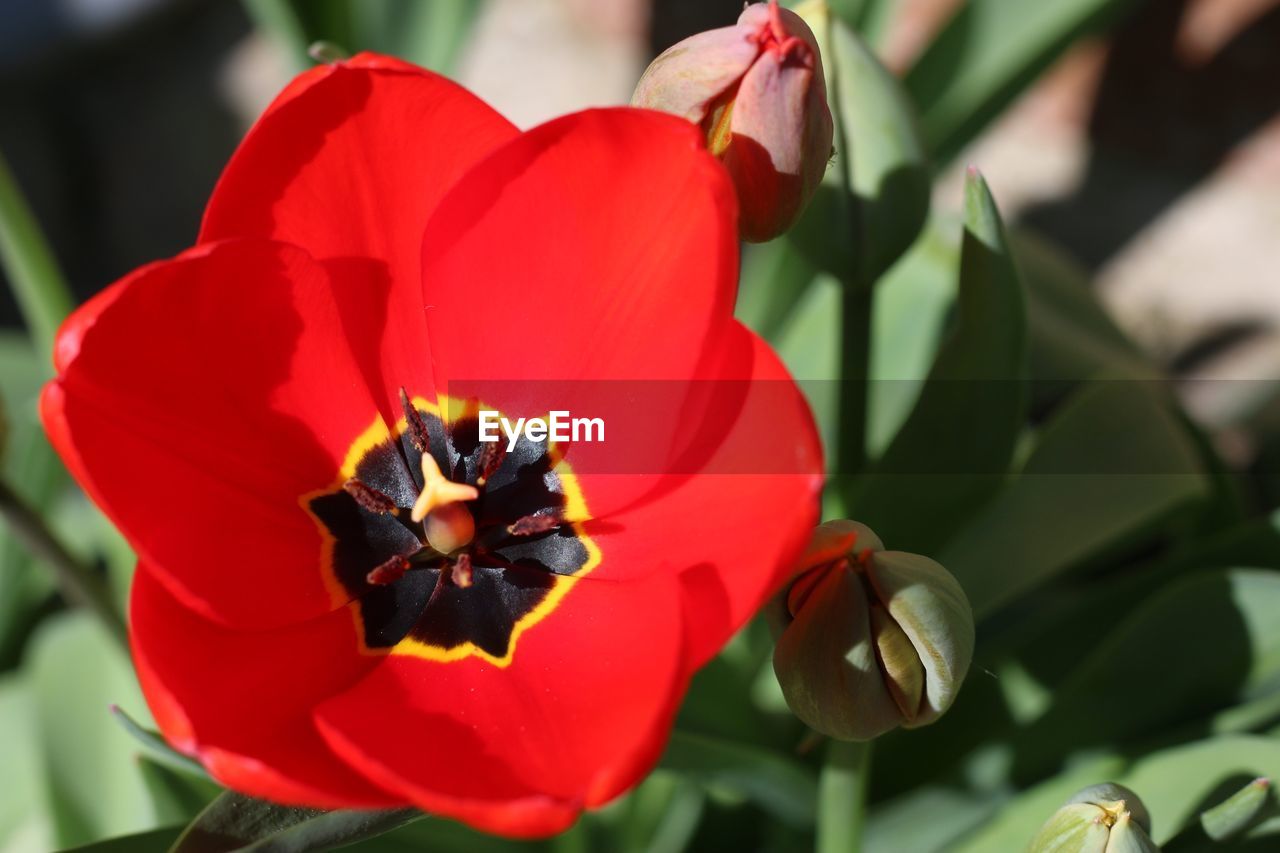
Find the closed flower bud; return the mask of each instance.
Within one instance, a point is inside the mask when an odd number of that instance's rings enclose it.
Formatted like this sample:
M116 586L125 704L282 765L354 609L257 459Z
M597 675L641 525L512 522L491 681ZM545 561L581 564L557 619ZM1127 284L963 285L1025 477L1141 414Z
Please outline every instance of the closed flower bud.
M800 719L817 731L842 740L869 740L897 727L914 728L933 722L951 706L971 663L974 646L974 621L968 601L957 580L934 560L918 555L884 550L881 542L866 526L850 521L831 521L818 527L800 566L801 573L786 593L786 623L774 652L774 669L790 708Z
M793 224L819 185L832 153L833 127L817 40L800 17L772 2L748 6L736 25L697 34L668 49L653 62L640 80L632 101L633 105L677 114L704 127L710 151L722 160L732 176L740 201L740 235L747 241L762 242L782 234Z
M1043 825L1029 846L1028 853L1158 853L1159 849L1150 838L1150 819L1145 807L1135 793L1122 786L1109 783L1090 787L1078 792Z

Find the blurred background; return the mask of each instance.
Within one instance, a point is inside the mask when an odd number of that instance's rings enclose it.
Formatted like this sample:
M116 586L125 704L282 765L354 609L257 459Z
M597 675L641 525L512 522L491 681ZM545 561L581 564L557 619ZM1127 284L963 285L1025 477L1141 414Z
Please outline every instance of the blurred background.
M936 205L958 208L959 163L982 168L1007 218L1042 234L1085 266L1120 324L1164 363L1196 375L1267 378L1280 360L1280 239L1280 3L1273 0L1138 0L1107 4L1123 13L1088 27L1008 105L978 119L982 131L959 150L945 149ZM141 263L174 254L190 244L212 184L246 127L297 68L298 59L269 31L254 28L254 4L217 0L2 0L0 15L0 145L79 296L85 296ZM732 22L741 8L739 0L420 0L370 0L345 15L341 4L318 0L299 4L307 36L381 48L448 72L523 128L579 107L625 103L642 69L657 52L694 32ZM896 0L878 27L878 51L889 68L905 72L962 3L957 0ZM374 36L378 19L406 20L415 5L448 9L421 16L424 35L401 31L395 44ZM19 320L6 288L0 295L0 320L12 327ZM467 32L464 41L439 43L442 33ZM440 26L439 17L468 19L465 27Z
M964 165L980 167L1021 247L1087 286L1146 361L1173 377L1197 431L1234 473L1254 517L1280 504L1280 402L1280 0L994 0L848 0L837 4L911 93L934 172L933 223L959 215ZM244 131L285 82L307 63L304 46L318 40L387 52L448 73L524 128L580 107L625 103L649 59L689 34L735 21L741 0L244 0L0 0L0 150L76 296L82 300L138 265L175 254L192 243L209 190ZM129 741L100 709L115 701L146 718L124 656L98 654L103 639L89 622L68 616L53 583L0 533L0 789L0 851L44 850L170 824L197 808L208 790L186 790L134 755ZM16 490L42 509L76 552L105 566L117 594L123 595L131 568L128 549L81 497L71 493L38 432L32 402L48 368L30 346L10 287L0 286L0 387L13 425L5 469ZM701 830L682 779L660 775L654 801L672 842L650 836L635 849L679 849ZM950 802L940 788L880 817L880 839ZM802 784L786 772L736 796L772 796L782 826L799 810L785 790ZM426 849L476 849L477 838L432 835ZM950 837L958 838L986 818L977 810L953 818ZM977 750L959 772L980 790L984 758ZM880 783L884 800L905 796L907 782L894 775ZM804 358L779 345L801 379L829 379L820 369L806 376ZM943 832L911 848L883 842L881 850L945 849ZM784 828L765 846L788 850L794 835ZM930 301L920 321L933 324L940 309ZM1096 634L1109 629L1110 612L1097 614ZM909 365L893 378L921 378Z

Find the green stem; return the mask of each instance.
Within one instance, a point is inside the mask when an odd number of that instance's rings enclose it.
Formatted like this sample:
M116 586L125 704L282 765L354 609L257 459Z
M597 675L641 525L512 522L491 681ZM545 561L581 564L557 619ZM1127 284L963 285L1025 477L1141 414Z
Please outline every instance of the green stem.
M52 570L65 597L73 604L84 607L93 613L113 637L124 647L128 647L127 630L124 620L116 607L110 591L103 578L71 553L53 533L40 515L25 502L7 483L0 481L0 517L6 521L15 539L38 561Z
M846 132L847 125L841 111L843 100L840 95L842 77L839 66L842 59L835 43L836 22L829 18L824 54L831 90L830 102L835 123L836 166L843 190L843 204L848 227L848 238L855 253L849 267L839 273L842 286L842 337L839 436L836 471L846 483L864 470L867 460L866 442L873 294L873 283L867 274L868 240L863 207L855 186L850 153L855 142Z
M72 308L74 302L52 253L12 175L5 160L0 155L0 259L19 307L39 351L47 357L52 351L57 330Z
M832 740L829 745L826 761L821 773L818 808L816 853L859 853L863 848L863 831L872 747L872 742L848 742Z

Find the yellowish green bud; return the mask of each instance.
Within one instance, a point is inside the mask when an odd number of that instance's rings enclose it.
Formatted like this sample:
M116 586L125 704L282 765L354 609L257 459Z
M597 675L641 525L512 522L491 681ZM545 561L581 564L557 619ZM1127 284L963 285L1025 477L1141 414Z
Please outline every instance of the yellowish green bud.
M875 533L854 521L831 521L818 528L799 567L799 574L786 594L785 623L774 652L774 669L789 706L800 719L817 731L842 740L869 740L898 727L915 728L935 721L952 705L970 665L974 647L974 622L969 604L957 580L935 561L919 555L885 550Z
M1043 825L1029 846L1026 853L1159 853L1159 849L1150 838L1151 823L1146 808L1134 792L1112 782L1085 788L1076 794Z

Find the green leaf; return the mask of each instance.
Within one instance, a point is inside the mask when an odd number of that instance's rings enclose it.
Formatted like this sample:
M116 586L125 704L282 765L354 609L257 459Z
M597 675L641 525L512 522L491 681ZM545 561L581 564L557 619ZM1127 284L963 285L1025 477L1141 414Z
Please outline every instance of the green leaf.
M836 125L835 140L836 158L803 218L787 236L820 267L846 281L870 285L912 246L926 220L930 202L931 175L912 106L895 76L888 72L852 29L820 1L798 5L797 10L814 31L822 51L828 86L828 99Z
M219 853L234 850L286 853L333 848L380 835L423 817L421 812L411 809L379 811L323 811L277 805L233 792L226 792L211 803L184 831L173 848L173 853Z
M382 5L387 8L385 18L388 24L386 43L393 54L425 67L444 73L450 73L456 65L458 58L486 4L481 0L433 0L429 4L417 0L382 0ZM362 11L370 10L378 3L362 0L357 6Z
M210 780L198 778L188 774L177 772L164 765L141 756L137 761L137 765L156 811L157 823L182 825L190 821L222 793L223 789Z
M1054 691L1052 705L1042 717L1020 734L1016 742L1020 768L1031 774L1070 754L1094 747L1127 743L1136 738L1151 738L1178 725L1192 724L1215 711L1270 694L1280 687L1280 571L1236 569L1192 576L1153 592L1146 601L1134 601L1132 610ZM1076 629L1084 633L1097 633L1097 624L1085 624ZM1059 641L1070 646L1073 635L1064 631Z
M0 678L0 764L5 778L5 795L0 798L0 851L51 850L54 845L52 824L49 816L44 769L39 747L37 707L28 680L21 672Z
M891 0L830 0L831 9L845 24L858 33L868 44L877 45L890 22L896 4Z
M48 369L25 335L0 332L0 394L6 406L10 430L8 453L0 461L0 471L28 503L42 511L46 511L67 482L62 466L48 444L38 420L36 401ZM0 522L0 667L17 657L19 642L29 629L33 611L54 591L50 575L37 568L26 552L11 535L6 525Z
M957 526L1000 487L1025 418L1026 328L1024 296L996 207L983 179L971 172L966 188L965 233L961 257L956 325L940 348L911 415L867 476L861 478L851 504L851 516L871 527L891 549L932 554Z
M777 753L751 746L684 732L675 731L661 763L662 768L679 773L712 789L725 791L753 802L762 810L789 825L800 827L812 826L816 811L817 781L812 772Z
M167 853L182 830L181 826L172 826L141 833L113 838L64 850L63 853Z
M1200 568L1242 565L1280 569L1280 508L1265 517L1251 519L1209 536L1205 536L1188 543L1180 550L1166 557L1159 565L1168 575Z
M1133 0L974 0L964 3L918 59L905 78L906 87L921 111L923 132L929 149L940 162L949 161L1080 36L1099 31L1133 5Z
M908 253L877 283L873 311L871 361L868 412L868 453L873 457L882 455L914 407L946 330L947 319L955 304L962 229L959 223L934 218Z
M1029 331L1029 366L1032 379L1057 385L1084 380L1104 372L1119 375L1154 378L1158 375L1153 365L1116 325L1095 295L1084 270L1046 241L1024 230L1011 234L1018 265L1027 288Z
M1198 456L1162 387L1148 383L1099 380L1080 389L1059 410L1044 429L1019 475L948 543L937 559L958 577L980 618L1072 567L1148 538L1177 513L1188 509L1208 492Z
M157 811L133 757L133 745L112 719L108 707L115 702L144 707L128 661L99 625L84 613L62 614L45 621L31 642L28 667L39 721L39 741L45 766L50 804L56 823L56 840L59 845L71 845L152 828L163 815Z
M761 244L749 244L745 245L737 304L735 314L739 320L767 339L775 339L793 315L816 278L817 270L789 240L776 240Z
M821 275L805 292L795 310L774 338L775 349L791 373L796 378L812 409L824 446L833 448L838 435L839 383L830 380L839 374L840 342L840 309L841 285L829 275Z
M118 723L134 740L148 758L167 767L197 778L206 780L210 778L205 768L193 759L175 750L157 733L142 726L117 705L111 705L110 711Z
M685 850L697 829L706 805L706 794L699 785L672 772L657 770L622 800L586 816L583 825L597 831L592 833L593 838L607 833L609 849L632 853Z
M352 853L418 853L425 851L432 853L529 853L549 850L552 846L545 842L512 840L479 832L456 821L428 818L412 822L388 833L341 848Z
M1271 782L1266 778L1258 778L1246 785L1226 800L1202 813L1200 817L1200 825L1207 836L1214 841L1224 841L1243 833L1260 815L1268 805L1273 805Z
M1265 776L1273 778L1280 769L1280 740L1255 736L1231 736L1211 738L1155 751L1131 760L1113 754L1079 764L1001 804L994 818L960 842L947 845L946 850L967 853L1023 849L1042 823L1078 789L1105 781L1116 782L1137 792L1153 817L1152 839L1163 845L1181 827L1198 816L1199 812L1222 799L1224 783L1233 791L1245 780Z
M72 308L74 301L48 245L4 159L0 156L0 261L39 352L47 356L52 352L54 338L58 328Z
M886 803L877 803L868 822L864 845L867 853L899 853L903 851L939 851L949 849L946 843L973 830L990 817L999 804L984 792L976 793L957 788L937 785L919 785L900 797Z

